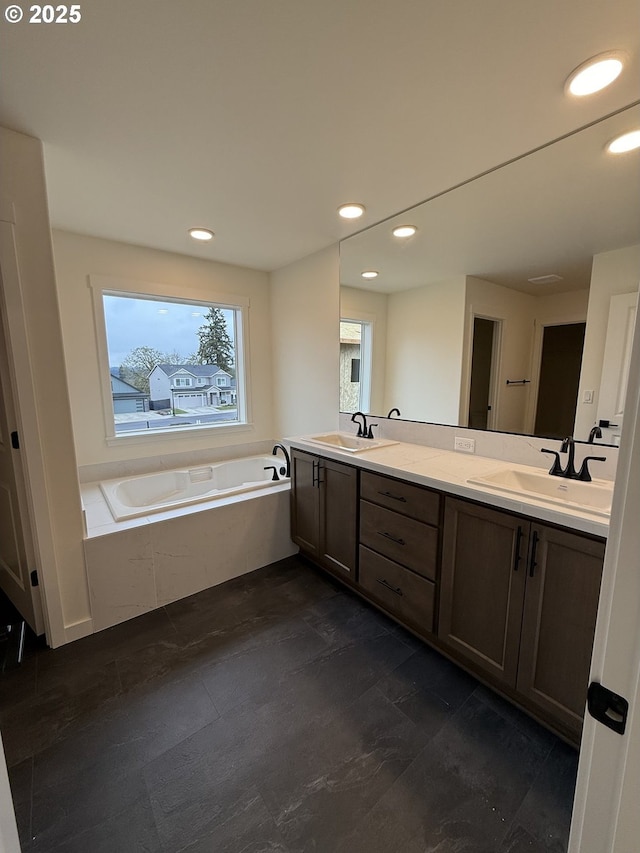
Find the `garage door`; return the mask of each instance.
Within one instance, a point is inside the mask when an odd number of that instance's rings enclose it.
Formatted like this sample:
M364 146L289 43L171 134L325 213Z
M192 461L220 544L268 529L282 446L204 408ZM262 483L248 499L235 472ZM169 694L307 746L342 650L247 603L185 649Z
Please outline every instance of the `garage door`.
M188 406L198 406L202 405L202 396L199 394L182 394L178 395L175 395L175 402Z

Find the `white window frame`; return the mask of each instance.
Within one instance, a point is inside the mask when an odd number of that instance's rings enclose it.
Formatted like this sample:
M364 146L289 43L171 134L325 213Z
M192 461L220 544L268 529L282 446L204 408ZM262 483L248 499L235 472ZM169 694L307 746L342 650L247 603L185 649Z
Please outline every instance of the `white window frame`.
M201 291L182 284L178 287L160 283L121 279L109 276L90 275L88 282L92 298L105 435L105 440L108 446L154 442L161 440L175 441L185 437L239 432L253 430L251 415L251 396L249 344L249 298L234 294L210 293L204 300ZM172 428L151 429L116 433L111 388L105 317L103 303L103 295L130 297L204 306L235 309L236 381L236 394L238 414L238 421L195 425Z

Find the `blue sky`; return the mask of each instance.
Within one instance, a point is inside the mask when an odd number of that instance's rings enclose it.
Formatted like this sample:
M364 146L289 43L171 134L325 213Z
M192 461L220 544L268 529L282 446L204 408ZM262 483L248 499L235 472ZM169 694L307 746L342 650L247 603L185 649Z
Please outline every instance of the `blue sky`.
M130 297L104 295L103 299L110 367L119 366L129 352L137 347L149 346L164 352L177 351L186 358L197 351L199 343L197 332L204 322L208 309L207 305L191 304ZM226 311L228 332L233 341L232 311Z

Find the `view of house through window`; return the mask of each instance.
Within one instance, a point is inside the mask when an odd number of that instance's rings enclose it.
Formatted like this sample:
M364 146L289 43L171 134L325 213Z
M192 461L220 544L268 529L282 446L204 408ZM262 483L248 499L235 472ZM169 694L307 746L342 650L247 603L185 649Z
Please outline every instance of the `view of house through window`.
M371 341L372 331L370 323L352 320L342 319L340 323L340 412L370 411L371 360Z
M241 308L145 297L139 294L103 293L103 302L115 433L149 430L177 430L189 426L222 424L242 421L242 377L238 375L238 331L241 327Z

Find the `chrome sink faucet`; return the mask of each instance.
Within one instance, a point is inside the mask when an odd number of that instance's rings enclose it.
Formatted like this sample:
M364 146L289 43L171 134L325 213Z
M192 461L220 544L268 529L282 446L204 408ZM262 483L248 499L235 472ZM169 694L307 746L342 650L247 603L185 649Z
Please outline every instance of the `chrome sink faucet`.
M541 448L541 452L554 455L554 461L549 471L549 475L579 480L585 482L590 482L592 479L588 466L589 461L606 461L606 457L587 456L583 461L580 470L576 472L575 465L575 442L573 437L568 437L563 440L560 453L568 453L567 465L563 468L558 451Z

